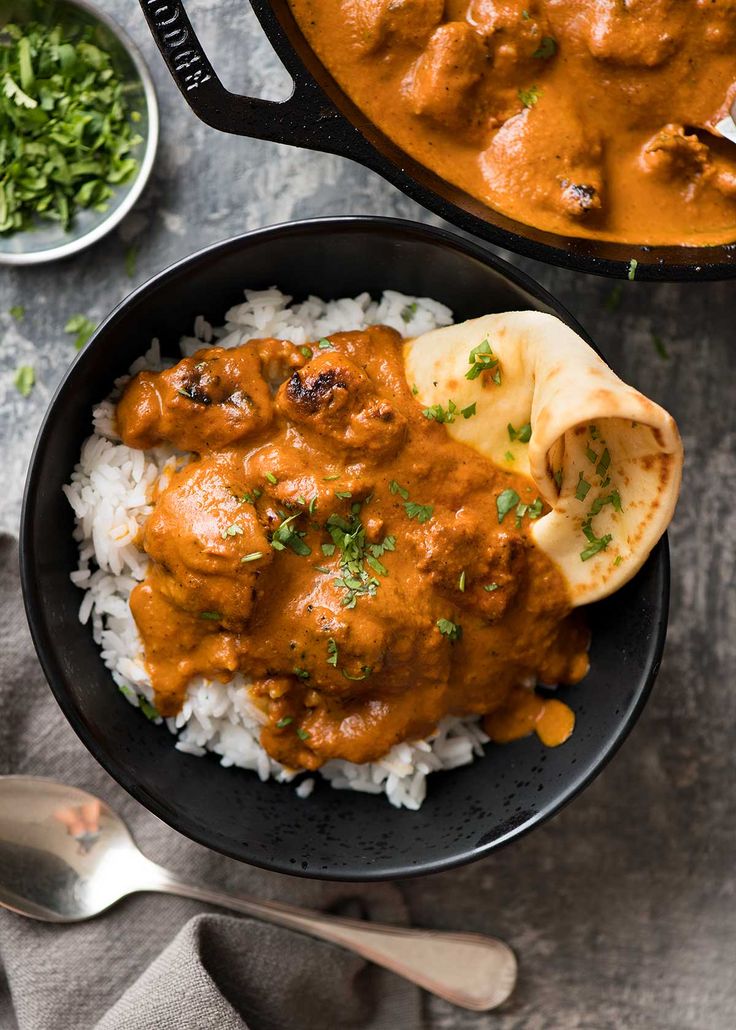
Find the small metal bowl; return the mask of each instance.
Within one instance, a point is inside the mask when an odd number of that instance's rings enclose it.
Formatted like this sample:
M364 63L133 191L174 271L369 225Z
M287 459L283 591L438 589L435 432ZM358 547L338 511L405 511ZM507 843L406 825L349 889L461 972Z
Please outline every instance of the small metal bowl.
M96 242L118 225L134 206L145 188L154 163L159 138L159 110L153 81L140 51L124 31L114 20L85 0L55 0L52 10L55 17L93 26L100 37L100 44L111 54L114 65L128 87L131 106L140 112L141 120L135 126L143 141L131 152L140 165L132 180L117 187L104 212L81 208L75 214L71 225L66 231L56 222L39 220L33 229L0 235L0 265L29 265L58 260L73 255ZM34 17L33 5L11 4L2 4L0 18L4 23L11 20L28 21ZM1 17L16 7L20 13L17 17ZM46 4L43 10L47 18L49 8Z

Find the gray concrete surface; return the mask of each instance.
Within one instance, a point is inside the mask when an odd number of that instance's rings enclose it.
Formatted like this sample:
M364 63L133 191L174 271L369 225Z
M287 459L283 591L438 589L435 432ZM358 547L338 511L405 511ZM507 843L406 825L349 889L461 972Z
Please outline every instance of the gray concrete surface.
M427 1003L427 1025L435 1030L640 1030L729 1030L736 1025L736 691L733 684L736 665L736 284L624 285L622 301L614 315L605 310L611 282L521 261L522 266L562 299L592 334L617 372L672 410L681 425L688 453L684 489L672 531L673 583L671 622L666 656L653 698L625 747L590 789L550 823L505 851L469 868L408 883L403 888L417 924L489 931L507 938L519 952L522 968L518 991L502 1014L466 1015L440 1002ZM106 0L103 5L125 23L150 60L158 85L163 117L163 139L153 185L121 230L85 254L56 267L0 272L0 427L3 465L0 526L15 529L26 465L42 413L75 351L62 326L77 311L99 319L137 284L193 249L248 228L292 218L326 214L377 213L433 219L374 174L342 159L215 133L195 120L172 85L134 2ZM189 0L188 9L228 87L275 98L286 95L288 80L243 0ZM39 383L25 400L12 386L14 369L25 362L35 365ZM140 251L133 279L126 277L123 254L132 240ZM6 313L13 304L24 304L28 314L19 324ZM659 355L652 334L662 337L669 357Z

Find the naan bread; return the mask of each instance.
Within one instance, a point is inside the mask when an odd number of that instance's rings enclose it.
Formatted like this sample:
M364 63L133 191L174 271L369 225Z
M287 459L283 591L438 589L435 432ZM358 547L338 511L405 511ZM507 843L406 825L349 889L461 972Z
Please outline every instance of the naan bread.
M532 311L495 314L427 333L405 344L406 380L416 387L418 402L427 407L454 401L459 411L475 402L477 414L466 419L459 415L445 426L450 435L478 450L498 465L530 477L552 510L531 524L535 542L554 560L567 580L574 605L586 604L612 594L637 572L671 521L679 490L683 460L682 446L675 422L665 410L620 380L583 340L555 316ZM498 364L468 380L470 351L488 341ZM529 443L510 437L526 424L532 424Z

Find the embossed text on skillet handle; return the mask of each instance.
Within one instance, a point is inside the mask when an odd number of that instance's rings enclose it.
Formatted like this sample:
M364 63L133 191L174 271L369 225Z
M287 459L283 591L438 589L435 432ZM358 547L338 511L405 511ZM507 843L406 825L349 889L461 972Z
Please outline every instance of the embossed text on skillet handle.
M351 128L311 77L303 70L290 69L294 82L293 92L285 102L277 102L235 94L225 89L203 49L180 0L140 0L141 7L160 50L182 94L196 115L207 124L222 131L327 151L343 152L343 147L335 147L336 126Z

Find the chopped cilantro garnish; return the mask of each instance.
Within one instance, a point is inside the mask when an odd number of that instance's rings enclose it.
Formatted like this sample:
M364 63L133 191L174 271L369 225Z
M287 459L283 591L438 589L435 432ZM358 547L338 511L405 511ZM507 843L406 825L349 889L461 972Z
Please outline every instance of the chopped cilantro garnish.
M159 717L159 713L155 707L144 697L139 697L139 708L146 718L153 721Z
M461 408L461 413L464 419L468 419L476 414L477 403L473 401L473 403L462 409Z
M385 551L394 552L396 543L395 537L391 536L386 536L381 544L374 544L370 545L370 550L374 557L379 558L382 556Z
M14 384L17 390L24 398L29 396L35 383L35 371L32 365L22 365L17 368L14 377Z
M285 728L293 722L293 717L288 715L283 717L276 722L276 727L280 729Z
M561 489L563 480L563 474L562 469L557 469L554 474L554 479L558 489Z
M519 88L517 91L518 98L526 108L531 108L536 105L541 95L541 91L537 85L533 85L526 89Z
M582 470L580 473L575 495L577 500L584 501L591 488L591 484L585 479Z
M507 488L498 495L496 501L498 516L498 523L501 524L508 513L519 504L520 500L518 493L511 488Z
M310 347L305 345L299 348L301 354L307 359L311 359L313 355L313 351Z
M595 464L598 460L598 456L596 452L588 445L586 445L585 452L586 456L591 463Z
M414 396L418 396L419 390L415 382L412 386L411 391Z
M404 500L408 500L409 496L408 490L400 485L396 480L391 480L389 483L389 490L391 494L401 496Z
M277 477L270 471L265 473L265 479L273 485L277 485L278 481Z
M130 179L138 169L138 161L131 155L142 139L134 130L126 85L108 51L102 48L96 28L77 19L73 26L34 21L18 24L11 21L3 24L0 51L0 234L32 228L38 219L59 223L67 231L79 208L105 211L116 187Z
M611 461L610 453L607 448L605 448L596 469L596 472L599 477L603 479L606 475Z
M543 502L538 496L533 503L527 506L527 514L530 519L535 520L541 516L543 508Z
M507 423L507 430L510 441L514 441L517 440L522 443L527 443L530 441L532 433L532 428L530 423L526 423L520 426L517 431L511 423Z
M434 511L433 505L423 505L416 502L409 501L404 504L406 513L410 519L414 519L421 524L425 523L431 519Z
M297 736L303 741L309 740L310 736L309 732L305 730L300 727L296 727L296 732Z
M14 305L9 308L9 313L14 320L18 321L22 321L25 315L25 307L21 305Z
M493 353L489 340L487 338L469 352L468 364L472 367L466 372L466 379L474 381L481 373L491 371L493 382L500 386L501 378L499 360Z
M388 569L372 554L366 554L365 559L366 563L377 573L384 576L388 575Z
M326 556L330 556L334 555L336 549L335 544L331 543L323 543L321 546L322 553Z
M351 674L344 669L340 670L344 678L353 681L358 681L366 679L372 672L372 668L369 666L361 666L361 673L356 675Z
M244 492L241 498L240 497L241 502L248 503L252 505L255 504L256 500L262 495L262 491L255 487L252 491L248 492L249 491Z
M336 668L338 663L338 646L334 638L329 638L327 647L328 655L326 660L328 664Z
M607 548L613 538L610 534L606 534L603 538L597 538L589 543L589 544L580 554L581 561L586 561Z
M272 533L271 546L276 550L284 550L287 546L296 554L302 556L306 556L312 553L310 547L305 543L303 538L305 534L293 528L292 523L302 513L296 513L282 521L278 528Z
M243 535L243 530L241 526L236 523L229 525L226 529L221 531L221 537L225 540L229 537L235 537L233 536Z
M413 316L416 312L418 306L416 302L412 302L404 307L401 312L401 316L402 320L406 323L410 322Z
M623 558L621 554L617 555L614 561L614 565L616 566L620 566L623 562Z
M446 409L439 403L423 409L423 414L427 420L450 424L455 421L458 411L456 403L452 400L448 400L448 404Z
M352 493L349 491L335 491L335 496L341 499L349 499L352 497Z
M309 679L310 675L308 671L302 668L298 667L294 667L293 672L297 677L304 680Z
M557 50L557 42L552 36L543 36L539 45L532 55L534 58L543 59L549 59L554 56Z
M332 349L333 346L329 339L325 338L321 338L318 342L318 349Z
M334 481L340 478L341 473L337 473L327 476L323 477L323 482L329 482Z
M443 618L439 618L436 623L438 629L441 634L447 636L451 642L460 641L462 634L462 629L460 625L455 623L450 620Z
M504 455L506 461L509 462L514 462L515 460L514 454L509 451L506 451Z
M326 528L332 539L333 545L340 553L339 559L341 576L335 579L334 583L346 592L342 602L343 606L349 608L355 607L358 597L374 595L381 582L365 570L365 563L371 564L370 558L375 558L376 554L369 554L365 534L365 530L360 519L360 504L356 503L352 506L350 519L334 513L327 520ZM385 538L383 547L387 550L394 549L386 544L389 538Z
M493 592L499 589L499 584L493 582L484 586L483 589L488 592Z
M211 621L221 621L222 617L221 613L214 611L201 611L200 614L200 618Z
M608 495L596 497L592 505L590 511L590 517L597 515L606 505L611 504L616 512L623 512L620 496L618 490L613 489Z

